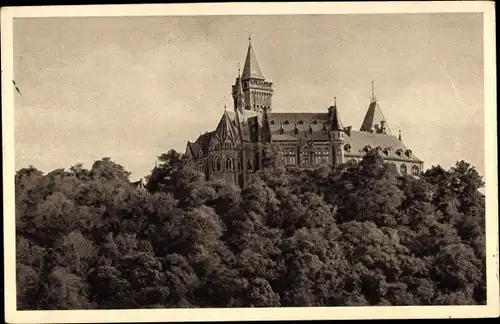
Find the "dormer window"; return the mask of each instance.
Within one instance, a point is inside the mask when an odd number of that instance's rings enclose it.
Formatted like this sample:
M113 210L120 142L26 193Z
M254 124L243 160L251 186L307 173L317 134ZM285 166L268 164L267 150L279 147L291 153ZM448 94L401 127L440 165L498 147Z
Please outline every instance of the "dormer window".
M289 121L287 120L283 123L286 125L290 124L289 123Z
M314 120L312 124L316 125L317 124L319 123L315 120Z
M412 152L409 148L407 151L406 149L406 153L405 151L407 157L410 158L412 158Z
M351 145L350 144L346 144L345 146L344 144L344 150L349 153L350 151L351 153Z
M298 134L299 131L297 127L295 125L294 133L297 134Z
M368 146L365 146L363 150L365 153L371 150L371 146L370 145L366 145Z
M403 153L402 149L398 149L396 152L397 155L401 157Z
M385 148L383 152L384 152L384 154L388 156L388 154L389 156L392 150L390 147L386 147L388 148Z
M301 120L297 123L301 125L303 124L303 121Z
M275 121L273 120L271 120L270 124L273 125L275 124Z

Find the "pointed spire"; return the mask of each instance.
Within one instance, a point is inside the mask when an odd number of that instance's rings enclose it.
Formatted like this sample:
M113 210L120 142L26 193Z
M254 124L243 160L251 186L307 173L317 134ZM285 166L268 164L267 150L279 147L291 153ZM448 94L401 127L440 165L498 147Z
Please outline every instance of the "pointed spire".
M336 97L334 97L334 107L336 107Z
M384 128L386 134L391 134L391 131L386 119L382 112L382 111L375 97L373 81L372 82L372 92L371 101L366 113L362 124L359 131L370 132L377 127L380 129Z
M343 131L344 130L338 110L336 106L336 104L331 110L331 130L335 130L336 131L341 130Z
M255 52L252 45L251 38L250 36L249 39L249 44L245 63L242 75L242 79L244 80L252 78L264 80L265 79L263 75L257 60Z
M398 139L401 141L402 139L401 130L400 128L399 133Z

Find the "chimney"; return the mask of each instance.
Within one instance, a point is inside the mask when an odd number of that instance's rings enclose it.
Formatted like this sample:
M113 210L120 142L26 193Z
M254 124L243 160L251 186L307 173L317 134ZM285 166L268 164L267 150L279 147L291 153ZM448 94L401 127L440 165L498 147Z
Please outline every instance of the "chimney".
M381 133L386 134L386 122L385 120L381 120Z

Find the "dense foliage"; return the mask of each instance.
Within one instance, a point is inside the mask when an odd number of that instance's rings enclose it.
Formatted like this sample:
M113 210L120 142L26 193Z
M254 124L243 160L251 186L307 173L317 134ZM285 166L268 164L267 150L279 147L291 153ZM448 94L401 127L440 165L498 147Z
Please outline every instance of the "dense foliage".
M219 181L205 181L203 176L184 162L182 154L171 151L159 157L162 162L151 176L149 190L138 189L131 185L128 172L108 158L96 161L89 170L78 165L44 174L33 167L19 170L15 177L17 244L17 304L19 309L112 309L158 307L304 306L485 304L485 220L484 197L478 190L484 184L472 166L461 160L449 171L437 166L429 169L419 178L401 177L376 154L369 154L358 165L346 165L334 170L326 165L313 170L285 170L272 153L265 154L266 167L254 175L245 191Z

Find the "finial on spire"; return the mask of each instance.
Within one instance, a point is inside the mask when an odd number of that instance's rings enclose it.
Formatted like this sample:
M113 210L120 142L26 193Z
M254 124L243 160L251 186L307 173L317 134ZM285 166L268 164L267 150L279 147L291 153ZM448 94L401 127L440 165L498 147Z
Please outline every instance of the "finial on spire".
M371 102L375 102L376 101L374 91L374 81L372 80L371 98Z
M334 98L334 105L336 108L336 95Z
M401 132L401 128L399 131L399 136L398 137L401 142L402 139Z
M248 36L249 42L250 44L251 40L251 33L249 33L249 38Z
M240 62L238 62L238 76L240 76L241 75L240 70Z

